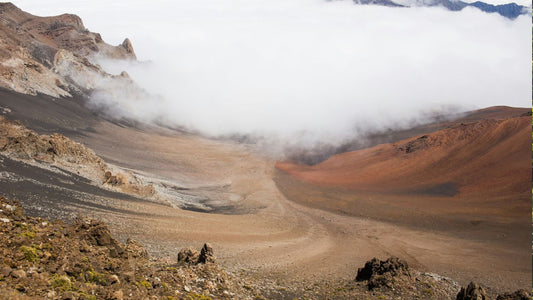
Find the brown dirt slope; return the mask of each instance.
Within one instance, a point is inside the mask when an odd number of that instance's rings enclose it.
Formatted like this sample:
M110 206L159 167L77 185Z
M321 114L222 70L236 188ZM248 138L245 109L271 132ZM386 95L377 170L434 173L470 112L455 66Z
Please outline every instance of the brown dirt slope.
M18 202L0 197L0 255L0 299L78 299L82 300L105 299L261 299L360 299L450 299L456 295L459 287L453 280L433 274L420 272L409 267L405 261L392 257L384 261L374 258L358 269L356 278L328 282L316 283L311 286L305 282L295 283L262 281L235 275L217 265L213 250L208 243L199 252L191 248L181 249L177 260L150 258L147 252L139 242L128 238L125 245L114 239L106 224L100 221L79 217L70 226L63 222L25 216ZM482 287L477 286L481 293L485 293ZM521 291L524 295L529 296L526 291Z

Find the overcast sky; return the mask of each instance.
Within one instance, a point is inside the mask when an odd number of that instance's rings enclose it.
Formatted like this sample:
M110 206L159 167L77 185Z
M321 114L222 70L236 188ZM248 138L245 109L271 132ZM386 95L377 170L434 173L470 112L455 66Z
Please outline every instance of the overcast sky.
M151 63L138 65L103 62L105 67L114 72L126 69L134 80L154 96L130 99L128 95L113 98L100 95L98 101L125 107L132 115L148 120L153 119L190 127L211 135L239 133L272 136L288 139L297 138L308 141L338 141L368 129L393 127L415 120L423 121L427 113L452 108L466 109L502 105L529 107L531 102L531 16L522 16L514 21L469 7L460 12L451 12L441 8L395 8L355 5L350 1L300 0L227 0L91 1L23 0L13 2L27 11L40 15L54 15L66 12L79 14L90 31L101 33L106 42L118 44L126 37L130 37L139 59Z

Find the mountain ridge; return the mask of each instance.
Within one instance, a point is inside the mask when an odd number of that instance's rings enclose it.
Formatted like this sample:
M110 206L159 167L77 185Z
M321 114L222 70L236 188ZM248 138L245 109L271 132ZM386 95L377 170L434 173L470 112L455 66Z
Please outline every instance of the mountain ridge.
M421 6L434 7L440 6L452 11L460 11L467 7L474 7L484 12L491 13L497 13L504 17L512 20L517 18L518 16L527 14L529 11L528 7L517 4L513 2L499 5L495 5L480 1L470 3L458 0L457 1L449 0L418 0L413 2L413 4L409 3L410 1L404 2L396 0L353 0L353 3L367 5L378 5L392 7L417 7Z

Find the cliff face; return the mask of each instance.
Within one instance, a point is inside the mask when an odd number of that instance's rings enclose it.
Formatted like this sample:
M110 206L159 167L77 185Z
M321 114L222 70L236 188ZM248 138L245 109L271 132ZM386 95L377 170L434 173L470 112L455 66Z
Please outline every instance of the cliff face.
M99 34L91 32L85 28L81 19L77 15L67 14L50 17L40 17L32 15L21 10L11 3L0 3L0 86L22 93L34 95L39 94L44 94L56 97L68 97L74 94L82 94L94 88L102 78L124 78L128 75L116 76L108 74L99 66L89 60L96 55L113 59L124 59L135 60L136 58L131 42L127 38L121 45L113 46L104 42Z

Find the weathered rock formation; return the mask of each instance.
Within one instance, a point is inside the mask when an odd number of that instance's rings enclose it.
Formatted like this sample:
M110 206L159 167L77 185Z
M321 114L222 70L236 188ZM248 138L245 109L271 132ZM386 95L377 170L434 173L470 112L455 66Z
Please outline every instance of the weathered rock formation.
M410 278L411 276L407 262L404 261L396 257L391 257L386 260L382 261L376 258L366 262L364 267L358 269L356 281L368 281L368 287L370 290L384 286L390 287L395 280L394 277L405 277Z
M104 42L100 34L91 32L85 28L81 19L77 15L67 14L50 17L40 17L32 15L21 10L11 3L0 3L0 86L22 93L35 95L44 94L56 97L67 97L76 94L84 93L97 87L102 80L110 80L129 81L127 75L113 76L107 73L98 65L90 61L94 57L135 60L136 58L130 39L125 39L123 43L117 46L112 46Z
M106 188L145 197L154 196L156 192L153 186L145 183L139 178L128 172L120 172L116 170L114 174L109 169L117 169L110 166L106 163L90 149L79 143L75 142L60 134L44 135L40 135L34 131L27 128L20 123L8 120L8 119L0 115L0 154L10 157L10 158L44 167L54 166L89 179L94 183L98 185L102 185Z

